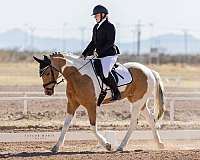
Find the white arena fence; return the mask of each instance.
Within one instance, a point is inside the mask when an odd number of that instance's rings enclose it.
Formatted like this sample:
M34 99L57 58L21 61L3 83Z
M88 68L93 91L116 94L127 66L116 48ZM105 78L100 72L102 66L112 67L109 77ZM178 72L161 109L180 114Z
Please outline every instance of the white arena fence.
M56 92L56 96L48 97L50 96L44 96L44 92L0 92L0 101L23 101L23 114L25 114L25 116L28 112L28 101L33 100L66 100L65 92ZM175 111L175 105L177 101L193 101L200 102L200 92L196 91L194 92L167 92L166 95L170 94L170 98L168 95L165 99L167 101L169 101L170 109L170 122L173 123L174 123ZM43 96L28 96L30 95L43 95ZM21 96L9 96L10 95L23 95ZM188 95L192 95L192 97L188 97ZM176 95L178 95L183 95L180 97ZM4 96L5 95L6 95L8 96Z

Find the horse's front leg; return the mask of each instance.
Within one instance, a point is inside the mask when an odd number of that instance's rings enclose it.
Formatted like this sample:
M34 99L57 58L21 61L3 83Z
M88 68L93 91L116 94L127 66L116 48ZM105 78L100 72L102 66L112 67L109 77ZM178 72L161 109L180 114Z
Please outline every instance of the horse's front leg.
M52 149L51 151L54 153L58 152L58 151L60 147L64 142L64 140L66 132L68 129L73 117L75 112L79 105L78 104L74 104L70 102L68 102L67 109L67 113L65 117L64 124L63 128L62 128L60 136L56 144Z
M87 108L89 118L91 127L91 129L94 133L100 144L104 146L106 149L110 151L111 149L111 144L107 141L105 137L104 137L99 133L97 129L96 118L96 104L94 105L92 105L88 107Z

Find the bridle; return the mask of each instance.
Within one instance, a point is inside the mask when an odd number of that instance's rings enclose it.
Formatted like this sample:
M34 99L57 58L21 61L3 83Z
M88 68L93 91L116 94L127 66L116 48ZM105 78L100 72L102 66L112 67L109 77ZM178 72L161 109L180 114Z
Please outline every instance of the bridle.
M48 85L53 84L54 86L60 84L62 82L64 82L64 79L62 78L63 79L58 82L57 81L55 78L53 70L54 68L59 74L60 72L60 71L51 65L48 65L43 72L43 75L47 69L50 68L51 76L52 76L52 80L49 82L45 84L43 84L43 87L48 90L53 90L54 87L50 88L47 88ZM61 73L60 77L59 75L57 79L61 77L62 75Z
M58 82L56 81L53 70L54 69L59 73L61 72L56 68L50 64L45 68L43 70L41 76L45 73L46 70L50 67L51 74L53 78L53 80L45 84L43 84L43 87L47 90L51 90L52 91L55 85L56 85L61 84L59 83L64 82L64 79L62 78L63 79ZM91 63L92 59L96 58L95 57L94 55L91 59L79 68L77 69L80 70L84 67L89 63ZM49 85L52 84L54 85L52 88L45 88ZM63 75L61 74L57 79L61 77ZM73 72L70 74L71 75Z

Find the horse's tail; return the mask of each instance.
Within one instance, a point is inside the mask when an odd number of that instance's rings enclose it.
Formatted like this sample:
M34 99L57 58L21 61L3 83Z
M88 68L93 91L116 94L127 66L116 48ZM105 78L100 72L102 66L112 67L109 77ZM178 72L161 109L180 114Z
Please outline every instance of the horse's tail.
M165 111L164 98L164 89L162 81L160 77L159 73L153 70L152 71L152 72L155 78L156 82L156 87L154 95L154 108L155 106L154 111L156 120L158 120L162 119Z

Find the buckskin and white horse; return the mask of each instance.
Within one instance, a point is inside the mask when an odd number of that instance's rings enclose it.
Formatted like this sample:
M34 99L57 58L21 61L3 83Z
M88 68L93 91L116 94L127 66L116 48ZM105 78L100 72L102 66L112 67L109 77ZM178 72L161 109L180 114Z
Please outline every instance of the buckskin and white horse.
M85 107L88 113L91 128L99 142L101 144L108 150L111 150L111 144L99 133L97 129L96 118L97 102L97 98L100 93L100 88L95 74L92 66L88 59L85 60L73 55L64 55L55 53L49 57L45 56L44 55L44 59L39 59L35 57L34 58L40 65L40 76L42 77L43 83L44 91L46 95L54 95L54 88L57 83L57 79L61 73L67 82L66 94L68 99L67 106L67 113L65 117L64 124L60 136L56 145L52 148L52 152L57 152L64 141L65 134L69 127L71 121L74 115L77 108L81 105ZM152 130L155 142L159 148L164 148L164 146L160 139L158 132L155 126L156 121L162 118L165 110L164 103L163 87L162 82L158 73L154 71L139 63L129 62L129 63L122 64L129 70L132 77L133 77L133 81L132 81L126 85L119 87L121 94L121 99L127 98L130 103L132 110L130 124L129 128L125 136L120 144L117 149L119 151L123 151L123 149L126 145L133 131L136 127L137 123L137 119L140 113L144 115L150 126ZM147 105L148 99L154 95L154 114L150 111ZM112 103L111 98L111 94L108 94L102 104L108 103Z

